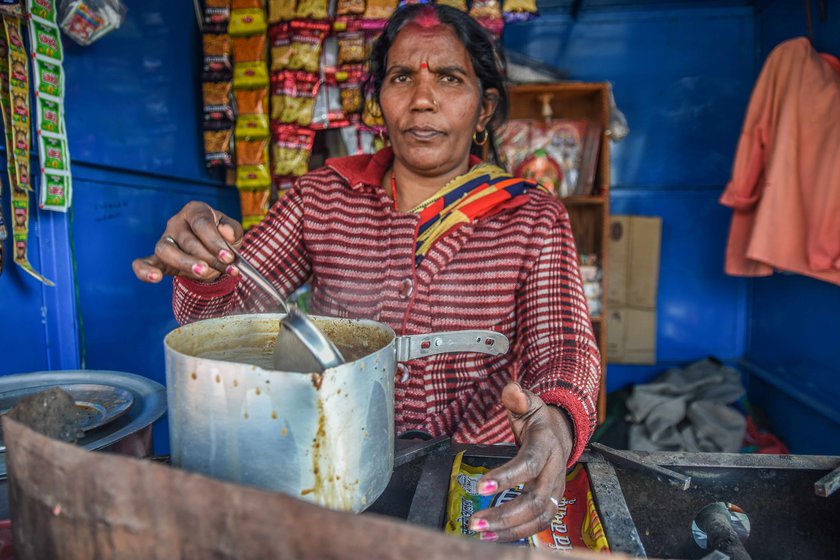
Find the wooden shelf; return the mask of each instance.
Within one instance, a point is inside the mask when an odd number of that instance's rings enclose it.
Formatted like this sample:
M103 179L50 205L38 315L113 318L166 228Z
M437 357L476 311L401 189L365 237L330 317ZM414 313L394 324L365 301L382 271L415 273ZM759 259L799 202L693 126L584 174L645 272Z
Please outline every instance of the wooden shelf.
M578 252L582 254L595 254L602 269L601 315L591 318L601 357L602 378L598 406L599 421L604 421L606 410L606 375L607 329L607 274L609 227L610 146L607 134L610 106L609 83L573 82L558 82L546 84L513 85L508 88L511 119L542 119L545 106L550 107L551 118L562 119L585 119L599 123L601 128L601 141L594 181L595 189L594 194L587 196L572 196L561 199L568 210Z
M591 195L589 196L574 196L564 197L562 200L565 206L580 205L601 205L607 203L607 199L605 196L597 195Z

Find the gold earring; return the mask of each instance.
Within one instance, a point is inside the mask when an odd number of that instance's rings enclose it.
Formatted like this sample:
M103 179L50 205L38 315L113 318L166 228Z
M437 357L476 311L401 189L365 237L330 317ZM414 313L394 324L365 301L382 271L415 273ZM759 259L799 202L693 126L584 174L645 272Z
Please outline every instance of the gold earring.
M472 138L474 143L479 146L482 146L487 143L489 136L487 129L486 129L482 131L484 134L480 142L477 137L478 132L474 133Z

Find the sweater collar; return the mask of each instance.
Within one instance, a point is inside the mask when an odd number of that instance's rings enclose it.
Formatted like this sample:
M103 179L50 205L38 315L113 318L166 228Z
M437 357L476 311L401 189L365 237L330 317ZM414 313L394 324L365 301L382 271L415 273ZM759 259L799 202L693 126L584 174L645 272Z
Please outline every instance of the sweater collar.
M387 170L391 167L394 157L393 149L386 147L372 155L367 154L337 158L329 158L324 165L337 173L354 189L360 189L364 187L381 187L382 178ZM481 159L471 154L469 160L470 169L481 162Z

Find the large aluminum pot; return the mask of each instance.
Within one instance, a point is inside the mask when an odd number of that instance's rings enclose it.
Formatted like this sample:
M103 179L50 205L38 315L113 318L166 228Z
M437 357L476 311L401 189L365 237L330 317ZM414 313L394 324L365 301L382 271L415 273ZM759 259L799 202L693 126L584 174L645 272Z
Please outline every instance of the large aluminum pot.
M394 379L399 362L446 352L478 352L503 355L509 347L506 337L491 331L467 331L398 337L389 326L372 321L311 317L342 351L347 363L318 375L271 370L273 346L283 314L235 315L188 324L171 332L164 339L172 464L222 479L283 492L334 509L361 512L381 495L388 483L393 469Z

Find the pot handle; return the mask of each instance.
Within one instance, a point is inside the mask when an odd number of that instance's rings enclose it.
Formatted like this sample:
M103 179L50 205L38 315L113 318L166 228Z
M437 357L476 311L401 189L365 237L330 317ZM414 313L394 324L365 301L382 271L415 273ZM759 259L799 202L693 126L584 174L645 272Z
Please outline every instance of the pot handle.
M506 336L493 331L479 330L463 330L396 337L395 341L396 353L396 362L402 362L443 353L472 352L493 355L505 354L509 348L509 342Z

